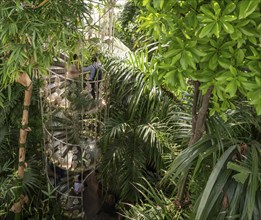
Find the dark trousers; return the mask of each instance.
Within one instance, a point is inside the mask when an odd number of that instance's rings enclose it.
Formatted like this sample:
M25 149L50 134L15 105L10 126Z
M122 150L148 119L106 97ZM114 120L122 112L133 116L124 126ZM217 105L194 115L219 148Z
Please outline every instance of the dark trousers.
M100 82L90 82L91 88L91 94L94 100L96 97L96 89L97 91L97 100L99 97L99 86ZM97 88L96 86L97 84Z

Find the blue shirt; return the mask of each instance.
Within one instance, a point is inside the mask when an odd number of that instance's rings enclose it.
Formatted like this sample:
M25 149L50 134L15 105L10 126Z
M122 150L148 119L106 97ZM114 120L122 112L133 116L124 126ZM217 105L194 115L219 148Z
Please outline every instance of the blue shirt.
M95 76L96 68L98 68L99 64L98 66L98 63L93 63L93 64L87 67L83 67L82 70L83 73L88 72L90 72L90 81L94 81Z

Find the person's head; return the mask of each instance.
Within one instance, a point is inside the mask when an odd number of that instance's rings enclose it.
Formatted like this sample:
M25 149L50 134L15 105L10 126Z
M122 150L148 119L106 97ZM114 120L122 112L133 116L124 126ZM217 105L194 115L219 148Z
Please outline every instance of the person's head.
M77 60L78 59L78 55L76 54L73 55L73 60Z
M97 62L97 57L95 56L92 57L92 62Z
M68 73L71 75L75 75L79 72L78 71L75 65L70 65L68 69Z

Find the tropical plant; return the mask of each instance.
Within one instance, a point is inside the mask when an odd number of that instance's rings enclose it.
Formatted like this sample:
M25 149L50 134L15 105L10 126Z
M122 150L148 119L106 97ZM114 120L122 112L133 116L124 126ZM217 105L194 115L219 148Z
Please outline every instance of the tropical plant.
M143 182L142 177L147 177L149 169L159 176L161 168L164 166L162 155L173 146L170 139L174 126L171 122L171 111L174 107L173 102L166 96L164 97L159 87L142 72L136 68L126 65L123 61L119 61L108 59L104 65L105 69L111 73L110 94L110 101L109 116L105 123L105 127L102 150L102 169L101 173L105 188L109 188L119 195L122 200L128 200L132 201L138 198L138 193L133 184ZM110 184L112 180L115 184ZM149 79L149 83L145 83Z
M239 115L237 111L231 111L228 116L228 122L224 123L221 119L216 116L207 120L207 134L199 141L181 152L174 160L162 181L168 183L177 183L179 188L185 185L183 183L179 184L180 176L185 173L189 173L189 189L191 202L194 207L194 214L191 219L207 219L211 218L222 219L228 218L251 219L258 219L260 215L260 211L259 207L260 201L260 143L256 141L256 137L255 132L251 134L245 132L247 128L252 127L252 131L257 130L260 134L260 117L255 118L258 121L254 121L254 114L251 108L245 108L245 112ZM246 136L241 136L244 132ZM249 116L246 122L246 116ZM176 195L176 187L174 193Z
M35 1L13 1L5 0L0 2L0 80L1 86L5 88L11 83L16 81L25 87L22 121L20 132L19 145L19 157L18 176L23 180L26 168L25 157L25 147L27 139L27 135L31 130L28 123L28 113L31 102L32 90L32 79L39 73L44 74L53 61L54 57L59 57L61 52L72 50L79 44L80 39L83 39L82 28L80 31L79 27L84 28L82 24L89 24L89 13L91 5L82 0L75 1L73 5L70 1L50 1L46 0L42 1L39 0ZM18 187L16 195L22 203L21 188Z
M137 35L136 31L137 27L137 23L135 21L136 18L139 13L139 8L135 5L133 1L128 1L124 6L124 7L119 17L116 22L115 27L115 36L118 38L127 46L132 50L134 49L135 45L135 41L138 35Z
M254 0L246 1L195 1L155 1L145 0L143 1L135 1L140 8L142 12L138 19L140 23L139 31L143 32L145 36L151 36L151 42L157 42L157 46L154 50L154 56L158 61L156 75L160 83L165 85L168 90L174 93L181 90L189 90L194 86L192 106L191 110L192 114L192 127L189 145L194 145L205 133L207 114L214 115L217 111L225 120L227 119L226 110L235 108L234 101L242 96L247 97L249 103L254 106L258 115L261 115L261 108L259 99L257 95L260 91L260 48L257 46L260 42L260 2ZM177 195L178 199L182 201L184 198L184 191L189 169L187 169L180 182L179 191ZM254 93L257 98L253 97Z
M219 160L213 169L203 192L202 195L195 206L195 219L209 219L210 217L218 219L259 219L261 214L260 211L260 196L261 180L260 182L261 171L260 154L260 143L256 142L253 142L249 145L241 145L239 152L235 153L236 146L231 147L223 153Z
M227 186L227 180L231 181L233 172L227 168L228 162L242 153L238 148L242 140L249 145L253 139L252 132L247 132L251 136L241 135L246 131L252 130L258 134L260 126L256 123L252 123L256 113L247 107L248 119L246 123L240 120L237 108L246 109L245 97L254 105L256 112L260 115L260 107L257 99L252 99L250 94L260 92L259 84L260 78L258 73L260 56L254 46L258 45L260 28L259 3L255 1L238 1L239 4L229 1L214 2L196 1L185 2L181 1L145 1L135 1L141 9L139 20L141 25L139 31L143 32L145 36L150 36L146 52L137 54L141 58L139 62L131 61L137 72L137 77L130 74L131 68L125 68L118 64L112 63L107 67L114 77L115 72L121 71L120 77L113 78L112 86L117 86L111 98L112 110L114 106L113 95L119 100L124 100L123 104L115 103L116 109L109 115L115 118L108 128L113 131L107 139L122 140L120 145L113 151L113 147L118 145L113 142L106 148L111 149L113 153L109 154L114 168L110 170L111 178L117 176L125 180L131 180L120 176L127 168L120 161L125 157L123 145L130 146L130 142L122 141L131 131L135 131L130 124L130 120L126 123L127 118L135 119L137 107L140 113L146 106L141 94L146 94L146 89L153 93L154 83L158 83L162 89L169 90L163 95L167 94L177 99L184 96L181 90L186 90L188 94L194 94L183 103L186 110L183 114L185 120L172 120L180 114L170 113L172 122L167 125L175 135L172 123L177 127L183 125L182 129L186 131L176 139L170 135L166 139L173 141L172 146L176 143L181 144L181 149L191 145L177 156L177 149L169 152L168 160L174 160L162 181L169 184L174 191L172 195L178 195L178 199L174 203L181 208L189 203L190 198L196 210L194 218L201 219L200 209L207 209L209 202L202 196L196 201L202 191L206 190L206 195L210 195L210 191L216 187ZM216 193L211 203L211 214L218 216L222 208L215 198L226 200L226 188L220 187L224 194ZM252 31L246 31L246 26L250 22L252 26ZM147 212L145 203L137 209ZM142 174L137 172L136 181L143 184L138 178ZM121 172L116 173L118 164L121 168ZM186 185L190 194L184 194ZM237 100L244 100L242 104L238 105ZM111 165L109 160L104 160L108 163L106 169ZM186 113L189 106L191 110L191 114ZM147 83L141 83L143 76ZM116 181L114 185L124 185ZM119 123L114 123L117 119L121 119ZM252 212L248 217L257 213ZM134 83L142 85L136 87ZM125 114L127 108L129 116ZM228 82L223 81L228 77ZM131 135L133 141L135 135ZM229 200L233 201L233 195ZM222 121L220 115L226 122ZM137 152L142 153L138 148ZM209 112L212 117L208 117ZM200 189L195 189L198 185ZM118 81L122 82L117 85Z
M220 113L233 106L233 99L241 93L248 98L250 104L254 105L258 114L261 114L261 110L259 100L252 95L260 93L260 49L258 45L260 42L260 2L255 0L245 1L201 1L156 1L145 0L143 1L136 1L142 12L139 17L140 25L139 30L151 36L153 41L158 41L158 50L154 52L157 55L159 63L158 68L158 78L165 82L169 89L173 90L179 87L186 89L186 79L191 79L200 82L200 85L194 84L205 94L212 86L213 104L211 114L216 111Z
M33 138L29 137L27 144L28 151L27 156L28 160L27 162L28 166L25 170L24 178L20 179L17 175L15 163L17 156L17 141L19 134L19 129L17 128L20 120L19 107L22 103L22 96L21 92L23 89L20 85L14 84L11 89L2 90L4 97L5 105L0 110L2 116L0 134L0 204L0 217L1 219L6 217L11 219L15 218L10 210L16 212L21 210L21 217L25 219L27 218L32 219L41 219L50 215L60 216L61 212L59 205L52 195L46 196L45 190L48 191L48 186L47 181L44 175L44 167L40 148L40 144L42 140L42 130L41 119L39 113L38 103L39 99L38 94L39 87L35 86L32 99L31 113L32 115L31 120L32 134ZM17 191L22 192L23 198L17 197ZM21 209L22 205L19 201L23 201L23 212ZM8 96L8 91L12 91L9 99ZM35 85L39 85L37 81L34 81ZM52 210L53 209L55 203L56 209Z
M123 214L122 214L126 219L139 220L149 220L153 219L158 220L167 219L165 220L177 219L184 220L189 218L189 217L184 210L178 210L173 202L173 198L165 196L162 190L159 190L153 186L146 180L144 180L145 185L135 184L135 186L141 194L143 198L140 203L134 205L132 204L123 204L123 206L119 205L122 210Z
M17 115L18 114L20 113L20 109L15 107L19 106L21 102L23 87L18 84L16 84L12 86L10 85L6 88L8 89L2 89L1 94L2 94L2 98L1 103L5 103L0 108L0 116L1 114L0 122L0 126L2 126L8 124L13 127L18 127L19 124L20 126L20 121L16 121L18 120Z
M15 158L16 152L14 147L16 143L10 138L11 132L17 136L18 136L17 131L13 130L14 131L9 131L3 128L0 131L1 135L0 142L0 151L2 156L0 157L1 161L0 168L0 180L1 184L0 193L0 205L1 203L0 209L1 215L6 215L10 209L15 212L21 209L22 204L16 202L17 197L16 196L17 190L24 192L27 196L23 198L26 204L28 196L31 197L37 189L41 186L40 175L38 171L40 169L33 169L34 165L30 162L30 168L25 169L25 174L22 180L19 178L15 172L14 165ZM12 204L14 203L17 205Z

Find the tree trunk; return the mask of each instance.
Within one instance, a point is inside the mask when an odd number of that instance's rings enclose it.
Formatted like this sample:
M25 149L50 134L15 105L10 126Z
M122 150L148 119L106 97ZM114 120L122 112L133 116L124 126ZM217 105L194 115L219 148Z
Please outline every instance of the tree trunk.
M31 102L32 90L32 82L30 78L27 73L22 73L17 80L18 83L22 84L26 88L25 90L23 107L23 111L21 125L19 141L19 156L18 173L18 177L22 179L24 175L24 170L26 166L25 161L25 148L27 137L28 132L32 130L28 127L28 125L29 107Z
M197 142L202 136L205 130L205 121L207 114L210 98L212 93L213 87L209 87L206 93L203 97L202 100L202 104L200 109L197 115L194 126L194 131L192 131L192 135L189 144L189 146Z
M197 108L199 100L199 88L200 84L199 82L195 82L194 87L195 85L194 92L194 97L192 111L192 134L189 142L189 146L190 146L196 143L202 136L205 130L205 122L208 110L210 99L212 93L213 87L209 87L206 93L202 98L201 108L199 110L197 114ZM182 174L184 175L181 177L181 183L179 186L177 194L177 198L175 202L175 203L180 208L186 205L184 201L184 200L188 200L188 198L184 198L185 187L187 182L187 178L189 173L189 171L186 172Z

